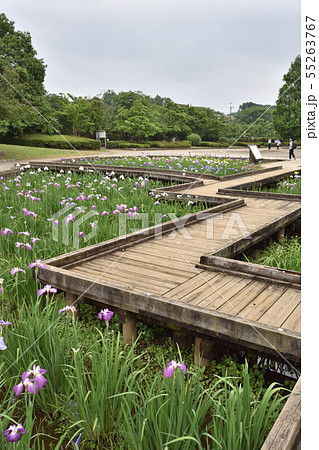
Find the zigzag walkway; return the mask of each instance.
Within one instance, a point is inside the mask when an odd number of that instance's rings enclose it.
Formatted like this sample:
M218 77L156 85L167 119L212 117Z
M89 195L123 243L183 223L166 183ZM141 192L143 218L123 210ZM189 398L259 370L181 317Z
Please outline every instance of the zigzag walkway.
M300 202L283 199L245 197L241 199L237 196L231 207L210 208L211 213L198 220L192 219L185 223L180 219L176 226L166 225L160 234L153 228L82 249L47 261L47 270L40 270L38 275L40 282L49 283L66 292L69 304L76 302L79 296L86 301L118 308L128 342L134 335L134 322L137 317L149 318L171 326L188 330L198 336L210 336L293 360L300 361L300 275L286 271L264 268L256 269L255 265L239 262L232 262L222 256L231 257L272 234L283 232L283 228L300 217ZM234 200L231 194L221 196L217 191L242 184L269 178L270 173L256 173L245 177L225 181L205 180L203 186L173 188L176 199L182 196L199 197L219 197L225 200ZM300 164L295 161L286 161L276 165L270 176L279 176L289 171L300 170Z

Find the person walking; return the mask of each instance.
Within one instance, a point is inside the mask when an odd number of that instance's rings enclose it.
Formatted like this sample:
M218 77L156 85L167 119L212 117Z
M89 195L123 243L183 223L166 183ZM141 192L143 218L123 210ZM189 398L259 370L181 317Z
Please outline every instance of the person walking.
M268 142L268 149L271 150L271 140L269 137Z
M276 138L275 143L277 149L278 151L281 144L280 140L278 138L277 140Z
M295 161L296 159L294 152L294 149L297 147L293 140L290 137L289 144L289 159L294 158Z

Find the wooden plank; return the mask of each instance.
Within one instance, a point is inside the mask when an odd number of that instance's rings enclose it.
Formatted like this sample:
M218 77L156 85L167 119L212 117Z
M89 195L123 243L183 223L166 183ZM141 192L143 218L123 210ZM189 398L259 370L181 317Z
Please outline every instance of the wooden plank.
M215 292L234 279L234 277L225 276L224 274L220 274L211 281L202 276L202 285L190 292L189 292L181 298L181 301L197 305L201 303L200 302L208 297L210 293L210 289L213 289Z
M253 231L250 231L250 236L251 238L248 243L247 240L242 237L238 238L238 239L226 244L213 254L216 256L231 257L236 256L248 247L257 243L264 239L270 235L273 234L284 226L294 221L301 216L301 209L299 206L297 209L290 213L282 215L278 218L261 227L260 227Z
M136 259L126 257L123 252L121 258L115 255L111 255L107 258L100 258L96 259L89 263L84 264L82 267L105 267L113 262L115 262L114 266L111 267L117 270L122 270L126 273L143 274L144 277L148 277L156 279L168 281L172 281L175 283L179 283L183 282L189 278L189 273L183 275L178 269L168 268L164 266L161 266L154 264L146 259L144 261L140 261Z
M174 252L168 247L156 247L152 245L143 244L136 246L131 250L136 254L140 254L142 258L143 256L148 255L151 257L158 258L162 261L169 261L177 267L182 267L182 269L186 271L188 270L193 274L193 265L186 261L178 252ZM198 255L199 254L195 253L195 260L198 261Z
M254 281L245 287L239 292L229 299L227 303L225 303L218 308L218 311L229 314L240 315L242 310L253 300L264 290L265 290L269 283L261 282Z
M261 449L262 450L274 450L278 449L283 450L294 450L300 439L301 427L301 379L300 377L295 386L276 421L265 441Z
M169 240L167 239L159 240L155 240L151 243L156 247L160 247L161 248L165 247L170 248L172 252L175 251L184 251L184 253L189 253L190 255L197 256L199 260L199 256L207 247L207 243L197 244L194 243L194 240L190 239L191 240L181 240L179 236L178 239L173 239Z
M282 324L281 328L286 329L292 330L294 331L301 332L301 304L299 304L292 312L285 322Z
M301 282L301 274L298 272L274 268L259 264L255 264L243 261L235 260L227 258L213 256L207 256L203 255L200 260L201 265L208 266L215 270L220 270L232 274L237 271L238 275L245 274L252 275L264 279L268 279L268 281L282 281L291 284L300 286Z
M173 298L177 300L179 300L187 293L197 288L202 285L205 281L201 275L201 273L197 273L197 274L188 280L176 287L166 292L164 296L168 298ZM211 273L208 277L209 282L210 281L214 280L220 275L216 273Z
M123 274L115 273L110 270L104 271L97 268L92 269L83 267L75 267L71 272L78 275L83 276L89 277L93 284L97 283L106 282L115 283L121 285L127 289L135 289L140 292L153 292L160 295L168 290L176 286L175 284L169 283L160 283L154 282L150 285L145 278L133 276L132 274Z
M204 301L199 304L199 306L214 310L216 310L224 304L228 302L234 295L239 293L240 291L251 283L251 280L245 279L236 278L229 283L228 283L217 291L212 292Z
M274 326L283 327L283 323L284 323L295 308L300 304L301 300L301 292L293 289L288 289L271 308L266 311L264 315L260 317L259 321L263 323L268 323Z
M164 267L170 270L171 273L177 273L182 276L189 277L199 272L194 266L187 263L182 259L166 257L161 253L149 254L151 253L144 253L137 251L140 247L136 247L133 249L129 249L123 252L119 251L111 254L112 258L121 256L123 253L122 259L129 260L133 262L137 261L142 262L146 261L147 262L152 261L153 267Z
M281 287L274 285L270 285L262 292L251 302L243 309L241 311L241 315L243 315L246 319L258 321L263 314L278 300L287 289L286 287Z
M104 273L104 277L107 279L109 275L113 275L130 280L130 282L134 281L138 281L141 286L145 286L146 291L149 285L151 280L152 285L160 287L164 287L168 289L174 287L179 284L178 281L167 280L162 278L155 273L153 275L152 271L144 270L142 273L142 268L132 267L126 265L122 265L119 259L114 265L113 262L108 263L107 261L104 263L100 261L95 261L91 263L87 263L81 266L78 266L72 270L80 268L83 270L95 271L100 273ZM146 276L152 279L148 282Z

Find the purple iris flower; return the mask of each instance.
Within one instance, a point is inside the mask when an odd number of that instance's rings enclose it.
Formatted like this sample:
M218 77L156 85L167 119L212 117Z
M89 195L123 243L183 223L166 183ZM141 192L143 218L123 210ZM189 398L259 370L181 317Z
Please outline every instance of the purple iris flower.
M79 447L78 448L81 438L82 434L80 434L76 440L75 443L72 439L71 442L77 450Z
M24 232L18 232L18 234L24 234L25 236L29 236L32 234L30 232L26 231Z
M15 442L19 440L21 436L19 436L27 433L27 431L23 428L21 423L17 424L19 425L10 425L8 429L7 430L3 432L4 437L5 437L7 442Z
M71 311L73 315L76 311L76 308L74 306L70 306L68 305L63 308L59 310L58 311L59 314L65 311Z
M38 290L38 297L45 293L47 294L52 293L57 293L57 289L56 288L52 288L51 285L45 285L43 288Z
M36 385L37 389L42 389L45 385L47 383L47 379L42 375L48 371L45 369L41 369L40 366L36 366L34 363L32 370L31 368L29 371L23 373L21 377L23 383L30 375L34 375L34 382Z
M7 347L4 341L4 338L2 337L3 327L7 325L12 325L12 323L7 321L5 321L1 319L0 322L0 329L1 327L0 334L0 350L5 350Z
M4 339L1 335L0 340L0 350L5 350L7 347L4 341Z
M71 214L70 214L66 217L65 222L67 224L69 224L70 221L74 222L75 218L75 216Z
M38 392L39 388L34 382L34 380L27 377L26 378L13 388L14 393L18 396L22 393L24 386L28 392L32 394L36 394Z
M98 317L101 321L103 318L105 321L109 321L110 320L114 313L114 312L109 310L107 308L103 310L102 310L98 313Z
M2 232L1 232L3 236L7 236L8 232L9 233L13 234L13 231L8 228L4 228L6 229L2 230Z
M16 267L15 267L10 270L10 274L13 275L17 274L18 272L22 272L26 273L27 272L23 269Z
M171 362L167 364L166 368L164 370L164 376L168 378L172 376L174 372L177 367L180 368L187 376L187 372L186 365L182 364L178 362L178 363L174 360L171 361Z
M46 267L46 266L42 261L41 259L37 259L36 261L35 259L35 262L29 264L29 268L33 268L33 267L45 269Z
M0 322L1 332L2 334L2 328L7 325L12 325L12 323L7 321L5 321L1 319Z

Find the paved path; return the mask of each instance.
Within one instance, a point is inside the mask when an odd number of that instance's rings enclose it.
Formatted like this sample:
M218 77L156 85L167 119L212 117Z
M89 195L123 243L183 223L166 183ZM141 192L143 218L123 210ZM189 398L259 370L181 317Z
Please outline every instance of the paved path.
M79 151L79 158L88 158L93 156L97 156L101 157L106 156L112 156L116 155L121 156L146 155L146 154L167 155L178 155L182 154L201 155L208 155L219 157L225 156L242 157L248 157L250 151L246 148L219 149L198 148L194 149L173 149L139 150L115 149L106 151L95 152ZM288 149L281 149L278 151L274 149L270 151L262 148L260 151L264 159L281 159L288 160ZM17 164L23 165L27 164L32 160L10 161L0 161L0 171L5 171L11 169ZM36 158L37 161L46 162L60 161L62 157L58 158L54 157L55 158ZM300 159L302 150L298 149L295 152L297 159ZM63 157L68 158L67 150L63 156ZM74 152L72 151L72 157Z

